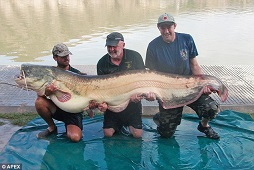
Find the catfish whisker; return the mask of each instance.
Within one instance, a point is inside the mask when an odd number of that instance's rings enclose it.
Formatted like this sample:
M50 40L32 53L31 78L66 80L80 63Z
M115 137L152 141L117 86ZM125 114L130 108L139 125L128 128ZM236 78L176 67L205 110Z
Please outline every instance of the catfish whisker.
M1 84L5 85L8 85L16 87L20 87L19 86L14 84L2 82L0 82L0 86Z
M18 96L22 96L23 87L20 87L19 90L18 90L16 95Z
M24 78L25 86L28 94L29 96L27 83L26 81L26 77L24 71L22 69L22 75Z
M17 95L20 96L18 95L22 95L23 90L26 90L27 91L27 95L30 96L29 91L32 91L29 89L27 89L24 87L17 86L21 89L19 90Z

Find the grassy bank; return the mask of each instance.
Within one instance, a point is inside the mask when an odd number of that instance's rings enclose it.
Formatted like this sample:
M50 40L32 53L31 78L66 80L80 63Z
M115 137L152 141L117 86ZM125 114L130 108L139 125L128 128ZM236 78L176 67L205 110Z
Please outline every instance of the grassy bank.
M0 122L0 126L4 125L5 123L1 121L1 119L4 119L10 121L11 124L19 126L23 126L27 124L30 121L39 116L37 113L0 113ZM97 112L95 112L95 115L100 115L103 113ZM88 115L85 111L83 114L84 117L88 116Z
M1 113L0 115L0 119L4 119L10 121L11 123L11 124L19 126L23 126L27 124L30 121L38 116L38 114L36 113ZM4 123L0 121L0 126L4 124Z

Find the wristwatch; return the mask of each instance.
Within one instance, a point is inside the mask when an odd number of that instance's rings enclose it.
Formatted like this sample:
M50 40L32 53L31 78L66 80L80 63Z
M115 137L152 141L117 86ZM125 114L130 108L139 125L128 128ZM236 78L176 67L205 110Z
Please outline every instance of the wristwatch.
M48 99L50 99L50 96L47 96L45 93L44 96Z

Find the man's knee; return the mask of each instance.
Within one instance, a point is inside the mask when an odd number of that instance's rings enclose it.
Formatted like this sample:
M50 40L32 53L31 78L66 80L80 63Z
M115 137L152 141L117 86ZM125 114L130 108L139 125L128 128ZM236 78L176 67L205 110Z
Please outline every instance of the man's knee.
M48 106L48 103L47 99L46 99L43 97L39 97L41 96L37 97L37 99L35 101L35 105L36 109L44 108L47 104Z
M212 101L212 102L207 103L199 107L199 112L198 114L201 119L202 117L207 119L210 120L215 118L219 112L220 111L219 106L219 105L216 101Z
M36 108L41 106L42 101L43 101L42 97L37 97L35 101L35 106Z
M82 132L80 128L78 126L74 125L67 125L67 136L71 141L75 142L79 142L82 137Z
M162 136L160 137L168 138L172 137L174 134L178 125L180 125L181 121L181 119L182 115L181 110L175 109L173 111L172 109L169 113L165 112L160 112L155 115L154 115L153 119L155 123L156 123L158 127L157 128L158 133Z
M112 137L115 131L113 128L109 128L107 129L103 129L104 133L104 136L107 137Z
M131 126L129 127L131 134L132 132L133 137L136 138L141 138L142 136L143 130L141 129L137 129Z
M69 139L73 142L79 142L82 137L83 136L77 133L71 133L67 135Z

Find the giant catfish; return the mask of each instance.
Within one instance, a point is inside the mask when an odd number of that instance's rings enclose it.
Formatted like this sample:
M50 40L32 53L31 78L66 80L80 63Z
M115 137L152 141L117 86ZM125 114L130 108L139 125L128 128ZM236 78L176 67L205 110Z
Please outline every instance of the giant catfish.
M47 66L27 64L22 64L20 74L15 80L18 85L25 87L34 91L39 95L44 95L46 86L53 83L57 88L57 90L54 94L50 95L50 99L60 108L68 112L75 113L83 111L83 109L88 107L90 101L94 100L99 103L102 102L106 102L109 109L115 112L120 112L126 108L132 95L137 94L145 94L149 92L154 92L158 100L165 109L180 107L191 103L198 99L201 95L205 86L210 86L220 97L223 102L227 99L228 94L228 90L218 78L209 75L191 76L182 76L180 75L163 73L149 70L135 70L105 75L80 75L52 66Z

